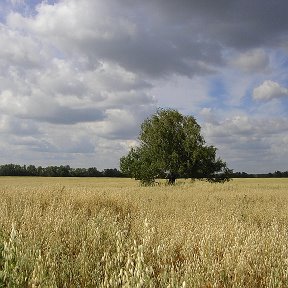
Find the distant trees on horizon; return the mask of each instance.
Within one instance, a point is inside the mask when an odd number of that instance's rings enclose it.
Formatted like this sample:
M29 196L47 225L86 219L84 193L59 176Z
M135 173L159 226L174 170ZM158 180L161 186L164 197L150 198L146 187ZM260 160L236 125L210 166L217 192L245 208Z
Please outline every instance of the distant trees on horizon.
M283 172L279 171L276 171L272 173L271 172L269 173L253 174L244 172L233 172L231 177L234 178L288 178L288 171Z
M29 176L52 177L128 177L123 173L116 168L108 169L104 169L103 171L99 171L96 167L84 168L72 168L68 165L53 166L41 167L43 166L27 165L9 164L0 165L0 176ZM231 175L232 178L288 178L288 171L283 172L279 171L274 171L276 172L270 173L257 174L242 172L233 172Z
M119 170L115 168L111 169L104 169L103 171L99 171L96 167L84 168L72 168L68 165L54 166L50 166L44 167L40 166L36 167L35 165L23 165L23 166L15 164L5 164L0 166L0 176L31 176L54 177L125 177Z

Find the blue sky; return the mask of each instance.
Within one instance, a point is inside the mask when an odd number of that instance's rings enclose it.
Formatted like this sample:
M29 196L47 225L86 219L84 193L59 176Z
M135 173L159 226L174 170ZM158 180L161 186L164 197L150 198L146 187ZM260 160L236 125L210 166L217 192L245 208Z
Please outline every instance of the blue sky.
M257 173L288 169L288 77L287 73L288 55L288 21L286 13L288 6L287 0L270 1L262 0L224 1L168 0L122 0L63 0L53 1L3 0L0 5L0 42L0 78L0 163L34 164L42 166L68 164L74 167L88 167L95 166L100 169L118 167L120 157L136 144L141 122L159 107L178 109L182 113L195 116L202 128L202 132L208 144L216 145L219 154L233 170Z

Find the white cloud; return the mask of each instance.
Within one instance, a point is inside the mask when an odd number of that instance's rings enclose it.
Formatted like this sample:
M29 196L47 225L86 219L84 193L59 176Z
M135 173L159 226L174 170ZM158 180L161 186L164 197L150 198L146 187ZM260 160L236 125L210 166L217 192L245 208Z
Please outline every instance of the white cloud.
M218 118L216 114L216 113L213 108L209 107L205 107L200 110L199 114L204 120L206 124L211 123L216 124L218 122Z
M77 55L68 59L59 57L58 52L47 46L42 38L37 38L16 32L7 26L1 25L0 35L9 47L3 45L0 49L1 60L0 65L0 82L1 86L0 93L0 109L2 113L24 119L33 119L37 121L63 124L74 124L80 122L102 121L106 116L106 109L119 108L129 111L132 106L137 109L139 105L148 107L155 104L155 100L146 90L151 88L151 84L143 79L138 75L116 64L103 61L96 61L94 66L89 65L89 60L85 58L85 54Z
M238 171L265 173L277 170L287 171L285 152L284 144L287 139L288 120L285 118L273 118L269 119L262 117L254 117L243 114L222 120L206 123L202 126L205 138L209 144L215 145L218 149L219 154L228 164L232 168Z
M109 59L104 59L98 54L94 54L95 43L117 41L134 34L133 28L125 17L115 18L111 11L105 11L107 5L100 1L68 1L61 1L54 5L42 4L37 7L37 13L28 17L13 12L8 16L7 25L0 24L0 41L5 44L0 46L0 134L5 135L0 141L0 147L9 146L13 154L4 148L0 154L0 158L10 162L29 161L34 163L61 164L65 161L76 166L97 166L101 168L117 167L120 157L126 152L130 142L138 136L140 122L155 110L156 100L150 93L151 83L138 74ZM89 40L94 44L90 47Z
M284 87L282 87L279 83L269 80L265 80L260 86L256 87L253 91L253 98L256 100L270 100L276 98L287 97L288 95L288 89Z
M63 50L63 52L68 53L89 51L96 48L95 44L99 44L116 40L127 39L134 35L134 25L127 17L116 15L122 10L117 8L111 9L113 6L118 6L117 2L113 1L111 6L104 2L100 1L80 0L63 0L53 5L49 5L43 2L36 7L37 14L33 17L25 17L18 13L9 13L7 20L8 25L16 29L23 29L41 37L50 43Z
M97 123L92 123L89 125L97 135L107 139L119 139L123 140L136 139L140 130L140 126L142 122L146 117L151 115L155 111L155 107L153 105L149 106L141 106L135 107L130 110L117 108L107 109L106 114L107 117L102 121Z
M179 109L183 113L187 114L194 113L202 108L203 102L209 102L211 99L209 93L209 80L199 77L193 77L192 79L177 75L173 75L175 76L169 78L169 80L165 79L163 80L153 81L153 87L150 93L154 95L164 108L174 107L172 108Z
M230 63L234 66L244 71L245 72L267 72L267 70L269 63L269 57L267 53L261 49L254 49L238 55L233 59L232 59Z
M5 67L7 70L7 67L16 66L20 68L28 69L39 68L39 64L41 66L45 60L46 55L37 41L30 36L25 36L19 32L11 29L9 29L0 23L0 42L6 45L1 45L0 54L0 68L4 69L5 64L9 63L9 65Z

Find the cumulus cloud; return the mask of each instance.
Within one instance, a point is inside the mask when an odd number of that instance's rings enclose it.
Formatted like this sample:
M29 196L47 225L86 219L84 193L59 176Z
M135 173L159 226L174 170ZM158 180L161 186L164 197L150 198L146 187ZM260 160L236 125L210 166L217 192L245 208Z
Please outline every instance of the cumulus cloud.
M109 139L113 139L128 140L128 144L130 139L136 139L140 130L140 126L143 121L146 117L148 115L154 112L154 107L148 107L142 107L142 109L135 107L130 110L122 109L119 108L107 109L106 114L107 118L101 122L95 123L90 124L90 127L99 135L105 138Z
M233 117L220 120L217 122L210 122L203 125L203 131L208 143L211 143L220 149L218 151L221 156L225 156L225 160L229 163L230 167L238 171L246 171L251 172L256 171L259 173L267 173L278 169L283 170L287 169L285 163L286 159L282 149L283 143L283 139L287 139L286 135L288 127L288 122L287 118L281 117L271 119L255 117L243 114L241 115L236 115ZM278 151L274 148L278 146Z
M18 13L11 13L8 18L8 25L17 29L24 29L44 38L55 46L60 48L65 55L86 55L90 62L96 63L100 60L117 63L128 70L153 76L166 75L170 73L177 73L190 76L196 73L213 73L213 65L221 62L221 53L217 44L204 41L198 41L192 37L186 37L184 30L188 33L187 27L183 27L184 31L179 34L179 30L172 27L168 29L167 25L158 21L151 11L147 11L147 15L141 15L140 11L133 4L131 9L126 5L113 0L104 2L85 0L78 1L74 0L64 0L52 6L43 4L37 7L37 15L33 18L26 18Z
M0 134L4 135L11 134L20 136L31 135L37 135L42 134L41 133L37 124L33 121L29 120L25 120L19 121L13 117L8 116L6 115L2 115L0 119Z
M270 73L271 79L276 79L283 74L275 70L284 52L279 50L271 56L271 50L287 43L288 35L287 4L286 0L272 1L245 1L181 0L177 1L163 0L152 1L128 0L119 1L115 0L50 0L44 1L4 0L0 15L0 42L6 44L0 46L0 135L0 158L14 163L13 159L34 159L34 163L41 163L42 158L45 163L56 164L66 160L71 164L87 166L99 162L101 167L117 166L119 157L126 152L131 143L135 143L141 122L159 106L175 108L186 114L200 114L210 138L221 144L221 140L230 139L221 128L220 122L232 133L241 138L238 151L248 143L256 147L262 140L249 138L255 131L250 119L236 118L227 123L220 118L229 115L228 108L244 110L255 83L264 83L254 89L253 98L267 100L287 95L286 89L275 82L265 81L263 71ZM278 82L285 83L283 76ZM251 140L245 143L246 136ZM219 138L220 132L225 136Z
M4 68L15 66L20 68L31 69L38 67L43 64L43 59L45 56L41 50L41 48L37 42L29 36L25 36L21 33L17 31L8 29L2 24L0 24L0 39L1 43L5 43L0 50L0 67L5 65L10 64Z
M269 57L266 52L260 49L256 49L254 50L250 50L246 52L236 56L232 61L231 59L231 64L244 71L245 72L264 72L266 71L269 64Z
M137 137L139 126L143 119L155 110L156 100L149 92L152 87L152 83L134 71L126 68L119 62L94 52L95 44L107 41L118 41L134 33L132 27L124 17L115 22L113 13L98 1L61 1L51 6L47 1L37 5L37 12L27 17L19 12L13 12L8 15L6 24L0 24L0 39L3 44L0 49L0 109L1 113L0 134L7 136L0 139L0 147L8 145L15 153L8 153L7 149L3 149L0 158L13 159L25 159L15 152L21 149L25 155L41 163L41 159L46 158L45 162L68 159L73 163L92 165L95 160L82 156L91 153L95 159L101 159L100 168L118 166L118 160L130 142ZM105 145L117 152L115 157L103 148ZM90 13L83 18L77 11L78 8ZM93 41L93 47L85 47L89 41ZM116 149L120 139L126 140ZM60 23L65 19L66 26ZM100 9L98 16L93 16ZM108 145L106 139L112 143ZM103 21L107 15L107 21Z
M84 122L101 121L106 117L106 109L120 106L125 107L141 105L152 105L156 100L145 91L151 87L150 83L142 79L136 74L126 70L119 65L105 62L97 63L92 70L84 56L79 58L75 57L71 59L60 59L54 54L49 54L48 48L42 57L37 51L40 45L35 39L23 35L17 40L14 31L4 26L0 35L5 35L5 42L11 43L11 49L5 48L1 50L2 56L0 63L1 86L0 109L4 114L11 115L24 119L31 119L57 124L72 124ZM12 49L17 41L21 42L20 48ZM49 56L51 60L48 63Z
M284 0L274 1L250 0L236 1L222 0L218 1L208 0L201 1L195 0L182 0L178 1L168 0L160 0L156 1L150 0L148 1L153 8L155 14L163 18L167 22L180 23L191 23L191 32L198 36L205 28L205 35L207 39L220 42L223 45L240 49L246 49L257 48L263 45L273 47L287 39L287 35L288 21L286 15L287 2Z
M266 100L266 101L277 98L287 97L288 95L288 89L284 87L282 87L279 83L269 80L265 80L260 86L256 87L253 91L253 98L256 100Z
M211 123L216 124L218 122L218 118L214 110L212 109L214 108L209 107L205 107L200 110L199 115L204 119L206 124Z

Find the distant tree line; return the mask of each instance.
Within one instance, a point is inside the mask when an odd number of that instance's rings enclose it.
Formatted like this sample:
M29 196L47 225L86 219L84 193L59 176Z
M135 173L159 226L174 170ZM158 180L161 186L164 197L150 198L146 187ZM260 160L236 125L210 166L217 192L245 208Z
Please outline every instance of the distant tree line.
M279 171L276 171L272 173L260 174L251 174L244 172L233 172L231 175L232 178L288 178L288 171L283 172Z
M54 177L128 177L123 173L116 168L108 169L104 169L103 171L99 171L96 167L86 168L72 168L68 165L54 166L49 166L45 167L39 166L37 167L33 165L23 165L23 166L15 164L6 164L4 165L0 165L0 176L31 176ZM283 172L279 171L276 171L272 173L262 174L251 174L244 172L233 172L231 175L232 178L288 178L288 171ZM185 178L182 174L179 178ZM165 178L165 175L162 175L161 178Z
M111 169L104 169L103 171L99 171L96 167L86 168L72 168L68 165L42 167L40 166L37 167L33 165L27 165L29 166L23 165L23 166L15 164L6 164L4 165L0 165L0 176L31 176L54 177L126 177L120 171L115 168Z

